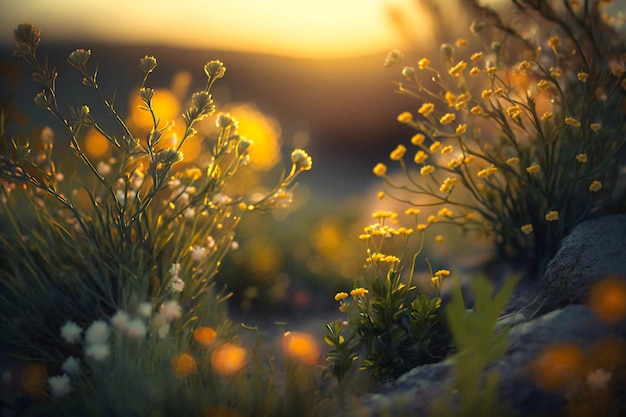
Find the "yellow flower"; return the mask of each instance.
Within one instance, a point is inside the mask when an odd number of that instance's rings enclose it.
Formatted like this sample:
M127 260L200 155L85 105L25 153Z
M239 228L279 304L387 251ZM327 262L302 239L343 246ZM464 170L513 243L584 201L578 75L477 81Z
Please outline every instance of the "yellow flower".
M434 166L430 165L425 165L420 169L420 173L422 176L426 176L434 172L435 168Z
M483 54L482 52L476 52L469 58L473 61L476 61L482 58Z
M446 113L445 115L440 118L440 123L446 125L444 124L449 124L456 119L456 115L452 113Z
M464 61L460 61L449 70L449 74L456 77L459 77L464 69L465 69L467 65Z
M367 289L361 287L353 289L350 293L350 295L355 298L358 296L360 296L362 297L369 292Z
M406 209L405 212L406 215L417 215L421 213L420 209L414 208L408 208L410 209Z
M449 91L445 93L445 99L447 100L448 104L450 107L454 106L454 105L456 101L456 96L451 92Z
M497 68L495 66L491 66L486 68L486 72L490 75L495 74L497 72Z
M553 36L551 37L550 37L547 43L551 48L555 48L557 46L561 45L561 40L559 36Z
M459 157L458 159L453 159L449 161L447 165L449 169L454 169L460 166L463 160L463 157Z
M455 41L455 45L458 47L462 47L467 45L468 43L468 41L464 38L460 38Z
M498 96L503 96L505 91L504 88L500 87L494 90L494 94Z
M401 160L404 155L406 151L406 147L401 144L397 146L395 150L390 153L390 159L396 161Z
M467 129L467 125L465 124L459 124L456 129L455 132L456 134L460 136L465 133Z
M521 227L521 231L525 234L530 234L533 232L533 228L532 224L526 224L522 226Z
M389 211L380 210L373 213L372 214L372 218L379 219L392 218L396 218L397 214L393 212Z
M424 163L427 158L428 158L428 154L421 150L420 150L415 154L414 161L416 164L420 164Z
M438 141L434 141L429 147L430 152L434 153L435 152L439 150L441 146L441 143Z
M601 127L601 124L599 123L592 123L590 124L590 128L594 133L598 133Z
M551 87L551 82L545 79L541 79L537 84L537 86L540 90L544 91Z
M506 163L509 165L515 165L519 163L519 158L517 157L512 157L508 159L507 159Z
M534 164L526 168L526 171L529 173L536 173L540 171L540 166L536 164Z
M407 111L406 111L397 116L397 120L402 123L408 123L412 121L413 119L413 117L411 113Z
M517 119L522 114L522 110L521 109L518 105L513 105L515 106L509 106L506 110L507 114L513 119Z
M469 75L473 77L477 76L480 72L481 70L476 66L474 66L470 69L469 74Z
M435 215L429 215L427 219L427 221L429 224L436 223L438 221Z
M443 192L447 192L451 191L454 185L457 181L457 178L453 178L449 177L447 178L446 178L440 188L440 191Z
M371 234L367 233L363 233L365 234L361 234L357 237L361 240L369 240L371 238Z
M491 89L487 89L482 91L481 96L484 99L488 98L493 94L493 90Z
M525 60L519 63L521 64L518 65L518 69L520 72L524 72L531 67L531 65L529 61Z
M480 178L486 178L496 173L498 169L492 164L492 165L486 168L479 171L477 175Z
M580 71L582 72L578 72L577 76L578 80L584 83L586 83L588 79L588 75L586 72Z
M470 112L475 115L479 115L483 113L483 110L481 106L477 105L470 109Z
M373 173L377 176L382 177L386 174L387 168L383 163L378 163L373 169Z
M443 269L436 271L434 275L437 276L448 276L450 275L450 271L448 270Z
M434 111L435 107L433 103L423 103L419 109L418 108L418 113L425 117L427 117Z
M381 191L377 193L377 199L379 199L379 200L384 198L385 194L383 191Z
M564 120L565 124L578 128L581 126L581 123L576 119L572 117L566 117Z
M563 72L562 69L557 67L558 68L550 68L549 72L552 77L557 78L561 76L562 76Z
M345 292L338 292L335 296L335 301L339 301L347 298L348 296L349 295Z
M472 162L475 158L475 156L473 155L467 155L469 156L465 157L464 162L466 164L468 164Z
M427 58L423 58L418 61L418 68L421 70L428 68L430 65L430 60Z
M437 235L435 238L435 242L439 244L443 243L444 241L444 237L441 235Z
M554 118L554 114L552 112L548 111L546 113L545 111L541 117L541 120L544 121L549 120Z
M429 226L426 224L418 224L416 227L417 232L418 231L422 231L424 230Z
M348 304L343 304L339 306L340 313L341 312L345 312L347 311L349 307Z
M422 144L424 142L425 138L425 137L423 134L419 133L417 134L416 134L411 138L411 142L412 144L417 146Z
M596 180L592 182L589 187L589 191L593 192L597 192L598 191L602 188L602 184L600 181Z
M576 156L577 161L580 163L587 163L587 161L588 159L586 154L585 153L581 153Z
M453 213L448 209L448 208L444 207L438 211L437 215L440 217L451 217Z
M451 145L447 145L441 149L441 154L445 154L449 153L453 151L453 147Z
M548 221L556 221L559 219L559 215L558 211L556 211L552 210L554 211L550 211L545 215L545 219Z

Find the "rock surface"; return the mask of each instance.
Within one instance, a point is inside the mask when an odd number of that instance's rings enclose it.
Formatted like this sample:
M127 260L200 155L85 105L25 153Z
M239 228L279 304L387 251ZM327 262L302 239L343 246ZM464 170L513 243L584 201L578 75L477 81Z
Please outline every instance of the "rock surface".
M560 249L548 266L543 278L543 285L548 304L559 306L574 303L584 303L590 287L599 280L610 275L618 275L626 278L626 215L612 215L581 223L563 241Z

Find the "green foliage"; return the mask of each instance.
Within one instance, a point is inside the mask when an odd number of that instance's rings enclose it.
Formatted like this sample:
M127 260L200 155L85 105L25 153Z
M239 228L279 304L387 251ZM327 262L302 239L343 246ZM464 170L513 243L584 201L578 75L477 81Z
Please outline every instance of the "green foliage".
M496 370L485 371L490 365L502 358L508 347L508 328L498 328L497 324L500 314L508 301L518 280L517 278L509 278L497 294L493 294L492 286L486 277L479 276L472 279L470 287L476 299L474 308L470 310L466 308L459 281L455 283L452 299L446 307L446 318L457 353L452 357L455 373L454 386L448 394L450 398L434 403L432 417L455 416L497 416L506 415L507 410L499 404L498 393L499 376Z
M497 12L472 0L463 3L478 16L471 28L472 37L441 45L441 63L424 58L415 63L409 62L402 70L403 81L398 83L398 92L415 99L417 112L403 112L397 119L416 131L409 145L401 144L389 157L399 163L405 179L387 175L385 165L376 166L375 174L384 178L389 196L418 207L437 205L447 206L451 214L441 222L457 225L464 231L492 236L501 258L518 262L539 276L544 266L558 250L561 241L576 225L592 216L612 211L623 211L624 192L615 189L624 159L624 126L621 105L626 84L622 36L611 24L605 2L593 1L575 7L566 2L549 1L533 2L512 1L511 11ZM387 61L388 66L400 60L399 53L393 53Z

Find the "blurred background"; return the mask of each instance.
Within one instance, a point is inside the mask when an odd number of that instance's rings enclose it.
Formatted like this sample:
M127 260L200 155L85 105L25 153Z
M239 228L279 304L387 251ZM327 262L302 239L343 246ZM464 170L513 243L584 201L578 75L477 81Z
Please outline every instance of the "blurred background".
M275 319L291 319L321 311L336 311L335 292L352 289L365 260L364 246L357 238L363 227L371 223L371 211L389 209L403 212L406 207L375 198L384 184L371 173L376 162L385 161L398 143L407 144L415 131L395 121L399 112L416 110L416 100L396 94L394 82L401 81L401 65L387 68L382 65L390 49L402 50L411 66L424 56L438 56L439 44L467 36L471 19L455 1L383 0L297 0L233 0L225 1L187 0L171 1L155 0L75 2L70 0L44 1L3 0L0 18L0 97L11 105L12 116L8 131L11 136L37 138L45 125L61 132L59 123L32 103L38 90L25 64L12 57L12 31L20 23L31 22L42 31L41 56L47 55L59 72L60 101L78 106L94 100L65 59L76 48L92 49L91 65L98 64L100 88L115 99L116 109L138 130L147 122L137 110L137 90L142 80L137 61L146 54L156 56L159 64L148 84L157 89L157 111L164 120L176 120L192 91L205 87L204 63L215 58L224 62L227 68L225 79L219 80L213 92L218 111L230 111L239 121L242 134L254 140L253 163L261 178L276 179L294 146L304 148L313 157L313 170L301 176L292 207L272 215L252 217L238 228L239 249L228 257L217 279L235 293L230 306L244 319L255 317L260 310ZM457 239L447 239L447 245L436 245L432 237L424 253L437 268L453 268L448 255L468 246ZM96 136L86 135L85 148L93 158L107 159L110 151ZM190 163L202 150L189 141L183 153ZM487 245L479 258L469 257L468 265L490 253Z

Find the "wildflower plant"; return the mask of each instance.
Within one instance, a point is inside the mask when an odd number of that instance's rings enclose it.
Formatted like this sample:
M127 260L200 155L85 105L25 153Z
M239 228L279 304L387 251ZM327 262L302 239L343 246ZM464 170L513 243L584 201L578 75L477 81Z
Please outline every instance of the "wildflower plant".
M69 54L68 62L75 70L114 126L108 126L90 107L61 104L57 84L58 72L38 56L40 31L31 24L20 24L14 32L15 44L14 55L23 59L33 70L33 78L42 90L33 98L36 106L52 114L60 123L62 140L56 140L50 127L44 129L39 142L7 138L3 114L0 150L0 189L1 253L0 322L3 345L23 359L41 361L64 372L48 382L53 397L69 394L84 409L94 408L105 415L121 415L129 412L112 408L139 404L136 398L152 398L159 392L164 404L175 403L183 380L197 378L193 389L183 396L190 397L208 385L219 386L220 377L239 374L248 364L249 351L240 345L223 303L230 294L215 287L213 279L227 253L236 246L235 230L242 217L255 212L266 212L289 204L296 177L313 166L307 152L298 148L291 153L291 166L263 196L229 186L247 167L252 140L239 136L237 120L228 113L215 115L216 138L200 138L195 127L216 113L211 91L214 83L225 75L226 66L216 59L205 64L206 86L193 94L183 115L184 133L177 143L168 140L171 124L159 117L152 104L159 91L149 86L149 76L157 67L157 59L149 55L139 60L141 109L151 117L152 127L144 138L133 133L99 85L97 66L91 66L91 50L78 49ZM83 132L94 128L114 150L107 160L95 160L84 151ZM185 164L182 148L187 141L202 141L210 155L209 162L199 167ZM197 416L198 407L222 400L217 397L203 401L193 398L185 409ZM68 369L88 368L76 378L83 383L79 388L65 365L69 357L75 358ZM158 404L149 402L135 412L145 414ZM62 172L56 161L60 160L75 171ZM136 391L121 387L129 381L137 382ZM69 162L59 157L59 150L75 159ZM221 396L232 400L232 391ZM118 402L110 399L124 392Z
M327 357L329 364L325 375L335 377L340 383L353 368L353 363L360 359L360 369L369 372L374 381L383 382L397 377L415 366L436 361L444 355L447 349L447 334L443 320L441 300L441 284L450 273L447 269L433 272L429 263L431 295L422 292L413 281L416 261L423 248L425 228L417 222L419 210L409 209L406 214L414 219L416 227L394 227L384 223L397 220L397 213L386 211L375 212L373 216L378 222L364 228L361 238L366 244L367 256L365 270L356 287L348 293L339 291L334 298L340 304L339 309L347 315L346 323L331 323L327 325L326 342L331 348ZM420 246L412 257L412 263L407 278L403 272L409 237L417 229L420 236ZM399 253L400 257L387 253Z
M493 237L501 258L521 261L538 273L557 250L563 237L577 224L593 215L623 210L623 192L613 193L623 159L624 132L623 115L619 108L626 88L624 43L622 38L612 26L603 1L579 2L523 2L511 0L514 16L503 16L489 7L467 0L466 6L480 16L471 26L473 42L463 39L454 44L446 43L441 46L441 63L425 58L402 68L403 81L397 84L398 92L416 99L416 111L406 111L398 116L398 121L416 130L408 145L401 144L390 154L391 164L399 164L405 180L388 175L386 162L375 165L374 174L384 179L387 186L386 195L416 207L443 206L452 212L441 221L456 225L466 232L475 232Z

